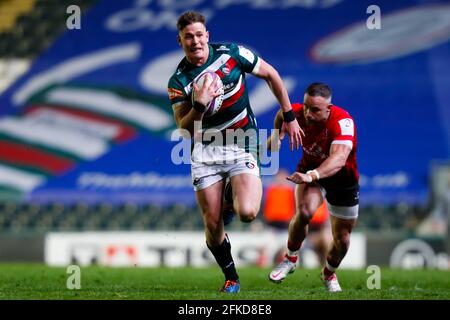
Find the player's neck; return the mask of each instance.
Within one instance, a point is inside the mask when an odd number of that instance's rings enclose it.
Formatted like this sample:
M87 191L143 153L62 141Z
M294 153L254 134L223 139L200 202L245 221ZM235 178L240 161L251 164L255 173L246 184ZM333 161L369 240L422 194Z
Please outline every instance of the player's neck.
M189 63L197 67L199 67L203 65L204 65L207 60L207 57L206 59L202 58L198 58L200 59L196 59L192 61L188 59Z

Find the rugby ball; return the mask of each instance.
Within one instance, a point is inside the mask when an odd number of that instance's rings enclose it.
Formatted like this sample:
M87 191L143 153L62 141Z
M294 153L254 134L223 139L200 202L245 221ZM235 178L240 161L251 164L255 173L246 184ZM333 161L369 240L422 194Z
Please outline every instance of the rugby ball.
M216 88L220 90L220 95L215 98L206 106L207 108L205 112L203 117L209 117L213 115L219 111L222 105L224 93L223 84L219 76L214 72L205 72L199 77L195 80L196 83L200 89L201 89L207 77L211 77L213 82L217 77L218 80ZM192 103L194 100L194 94L192 94Z

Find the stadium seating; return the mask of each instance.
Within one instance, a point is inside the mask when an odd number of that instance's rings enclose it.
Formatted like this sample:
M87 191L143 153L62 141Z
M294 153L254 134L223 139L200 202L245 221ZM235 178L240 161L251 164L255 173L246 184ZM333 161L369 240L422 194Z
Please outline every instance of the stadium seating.
M81 202L68 205L57 203L45 204L8 202L0 202L0 232L36 232L61 231L127 230L143 231L148 230L203 230L201 215L197 206L187 206L180 204L174 204L166 207L150 204L138 205L130 203L115 205L108 203L89 204ZM361 208L357 229L361 231L394 231L403 230L412 231L425 216L427 211L422 208L403 204L399 204L391 206L366 206ZM251 228L251 224L244 224L235 219L229 227L233 230L246 230ZM257 219L262 222L262 217L260 213Z

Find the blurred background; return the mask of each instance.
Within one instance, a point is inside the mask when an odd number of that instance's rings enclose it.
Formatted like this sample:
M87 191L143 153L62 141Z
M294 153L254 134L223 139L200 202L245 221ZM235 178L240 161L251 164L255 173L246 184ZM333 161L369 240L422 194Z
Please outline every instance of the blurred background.
M350 111L356 122L358 138L358 159L361 176L360 214L344 266L357 269L373 264L410 268L449 268L450 160L450 1L405 0L376 2L361 0L263 0L259 1L225 0L204 1L146 0L0 0L0 261L44 262L50 265L86 264L156 266L206 265L212 261L204 244L203 225L191 184L189 164L174 161L174 155L183 141L171 136L175 126L167 94L167 81L184 55L176 40L176 20L185 10L197 10L206 15L211 42L235 42L247 46L275 67L283 78L292 102L302 102L304 90L310 82L327 82L334 90L333 103ZM296 166L302 151L291 152L285 140L281 151L263 164L271 174L263 175L264 195L259 218L250 225L234 221L229 228L237 263L268 266L278 259L287 238L286 223L292 214L292 185L281 182ZM278 107L265 82L248 76L248 84L252 106L260 128L271 129ZM318 266L322 247L329 241L325 206L322 218L317 218L316 235L325 230L323 240L306 243L301 261L306 266Z

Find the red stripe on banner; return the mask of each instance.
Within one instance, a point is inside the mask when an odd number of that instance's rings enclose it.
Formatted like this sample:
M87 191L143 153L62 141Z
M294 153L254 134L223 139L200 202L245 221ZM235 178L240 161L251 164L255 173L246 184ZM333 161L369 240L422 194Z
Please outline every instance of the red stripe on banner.
M109 124L118 126L120 130L119 129L118 135L114 139L114 141L119 142L124 142L132 138L136 135L136 130L130 126L118 120L108 118L99 114L88 111L85 111L77 109L71 109L63 106L59 106L47 105L41 104L43 105L33 105L27 108L25 112L27 114L35 112L39 110L53 110L70 115L76 117L80 119L85 119L98 122L104 124Z
M37 168L43 169L54 174L58 174L64 172L73 167L75 163L72 161L63 157L48 153L30 146L20 144L7 141L0 141L0 159L14 164L31 166Z
M248 123L249 120L247 115L245 118L237 122L231 126L226 129L237 129L245 127Z
M242 95L244 91L245 86L243 82L242 81L240 89L232 96L224 101L222 105L221 109L225 109L229 107L239 100L239 99Z

